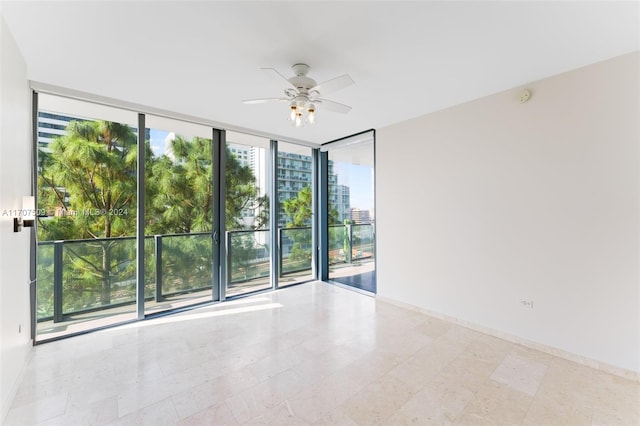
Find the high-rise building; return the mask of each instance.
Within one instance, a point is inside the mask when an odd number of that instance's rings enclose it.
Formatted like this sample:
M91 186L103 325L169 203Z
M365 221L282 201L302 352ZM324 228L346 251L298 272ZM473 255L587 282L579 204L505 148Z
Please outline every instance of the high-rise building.
M66 128L70 121L86 121L81 118L64 115L41 111L38 111L38 132L37 139L38 147L48 152L49 150L49 144L57 137L66 135Z
M278 174L277 178L278 186L278 197L281 203L285 200L297 197L297 195L304 187L312 185L312 157L294 153L278 152ZM329 205L337 211L337 220L341 223L346 219L350 219L350 191L348 186L338 184L338 176L333 172L334 168L333 162L329 160L328 169ZM284 226L288 219L281 204L280 208L279 225Z
M345 185L339 184L341 185L336 185L335 200L334 204L332 204L335 208L337 210L339 223L344 223L345 220L351 219L350 194L350 187Z
M229 144L229 151L238 161L242 166L249 166L249 158L251 147L245 145L235 144Z
M367 224L371 223L370 211L368 210L362 210L358 208L353 208L351 209L350 210L350 216L352 221L356 224Z
M283 152L278 152L278 169L277 182L279 205L279 226L285 226L287 222L291 220L285 213L283 204L285 200L296 198L301 190L312 185L312 157L300 154Z

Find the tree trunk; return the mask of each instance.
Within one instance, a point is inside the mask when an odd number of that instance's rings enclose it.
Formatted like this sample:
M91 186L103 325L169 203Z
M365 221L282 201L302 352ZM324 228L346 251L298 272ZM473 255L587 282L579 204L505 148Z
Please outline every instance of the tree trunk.
M103 306L111 304L111 280L110 271L111 259L110 242L106 242L106 244L102 246L103 253L102 272L102 281L101 304Z
M102 283L101 303L103 306L111 304L111 278L110 274L111 258L111 241L106 240L103 246ZM111 236L111 220L108 214L105 218L105 230L104 235L105 239L109 239ZM107 195L107 202L105 207L110 208L111 204L111 194L110 191Z

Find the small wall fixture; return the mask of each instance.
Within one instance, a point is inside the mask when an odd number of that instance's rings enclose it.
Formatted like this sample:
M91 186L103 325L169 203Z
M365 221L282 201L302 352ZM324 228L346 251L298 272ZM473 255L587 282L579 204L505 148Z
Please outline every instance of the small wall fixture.
M22 203L22 208L17 216L13 220L13 228L14 232L20 232L23 227L33 227L35 224L35 197L31 196L24 196Z
M530 99L531 95L531 94L530 90L525 88L525 89L522 90L519 95L519 99L520 103L524 103L528 101Z

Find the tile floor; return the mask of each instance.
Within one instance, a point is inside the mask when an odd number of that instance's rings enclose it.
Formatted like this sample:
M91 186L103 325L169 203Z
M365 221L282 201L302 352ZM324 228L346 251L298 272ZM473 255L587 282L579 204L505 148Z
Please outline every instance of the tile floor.
M229 425L244 424L295 425L511 424L536 425L639 425L640 384L470 330L348 290L323 283L309 283L287 289L51 343L36 347L25 371L24 377L4 425Z

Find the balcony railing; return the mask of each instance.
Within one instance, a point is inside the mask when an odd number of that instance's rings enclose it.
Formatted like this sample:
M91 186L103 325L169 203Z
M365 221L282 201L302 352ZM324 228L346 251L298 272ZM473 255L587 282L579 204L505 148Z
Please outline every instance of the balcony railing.
M51 241L38 243L37 320L60 322L73 315L136 304L136 240L134 236L102 239ZM213 284L213 249L211 232L145 236L145 277L144 294L145 300L159 302L174 296L211 289ZM251 289L252 281L268 281L270 274L270 230L232 230L226 233L228 278L227 289L238 287ZM277 237L280 248L279 269L281 278L312 274L312 227L279 228ZM362 225L336 225L329 228L330 264L347 263L374 256L374 232L372 224Z
M119 237L98 239L51 241L38 243L37 319L41 321L52 320L56 322L63 321L66 316L134 304L136 300L136 237ZM202 233L157 235L145 237L145 300L161 301L172 296L209 289L212 284L212 244L211 233Z
M369 259L375 257L375 234L374 225L370 224L347 224L343 225L329 225L329 264L350 263L357 260Z

